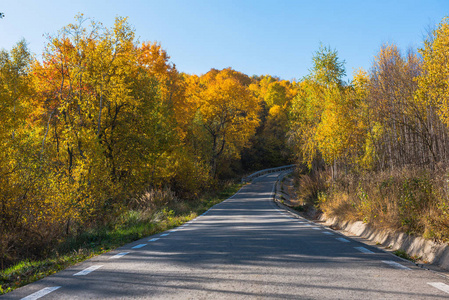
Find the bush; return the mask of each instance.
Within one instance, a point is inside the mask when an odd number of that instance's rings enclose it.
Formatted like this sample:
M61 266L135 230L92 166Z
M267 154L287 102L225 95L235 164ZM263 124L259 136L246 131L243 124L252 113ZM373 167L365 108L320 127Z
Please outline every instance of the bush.
M310 172L309 174L305 174L299 175L299 178L297 179L298 193L297 191L298 200L300 200L304 206L314 206L318 203L320 198L323 198L328 190L329 173L325 172Z
M348 220L360 220L379 228L387 228L421 236L439 241L449 242L449 212L448 189L448 173L446 169L429 170L414 168L404 168L397 171L372 172L343 175L333 181L324 173L314 176L304 175L299 178L300 186L300 194L305 200L316 204L327 216L336 216Z

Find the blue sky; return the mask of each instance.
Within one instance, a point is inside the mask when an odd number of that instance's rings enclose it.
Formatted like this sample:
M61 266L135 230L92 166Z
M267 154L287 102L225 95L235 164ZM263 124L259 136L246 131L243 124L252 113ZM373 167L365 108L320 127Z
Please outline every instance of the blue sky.
M195 74L204 74L211 68L220 69L230 67L249 75L269 74L289 80L307 75L311 65L311 59L321 42L337 50L341 59L346 61L346 67L349 78L355 68L369 68L382 43L395 43L404 51L409 47L417 48L421 46L427 28L441 22L442 18L449 15L449 0L403 1L366 1L324 0L318 1L256 0L146 0L110 1L102 0L52 1L0 0L0 12L4 12L6 18L0 19L0 48L9 49L22 38L26 39L32 52L40 56L45 44L45 33L53 34L74 20L74 16L80 12L108 26L112 25L116 16L128 16L131 24L135 27L137 35L141 41L158 41L168 53L179 71Z

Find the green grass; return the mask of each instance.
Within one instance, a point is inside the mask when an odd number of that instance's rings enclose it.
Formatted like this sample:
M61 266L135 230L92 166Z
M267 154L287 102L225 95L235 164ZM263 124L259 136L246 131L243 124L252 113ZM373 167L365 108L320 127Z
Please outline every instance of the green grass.
M303 212L305 211L305 207L303 205L300 205L292 207L293 209L299 212Z
M123 214L116 224L101 228L84 232L77 236L68 238L60 243L53 253L46 259L35 261L26 260L0 272L0 295L7 293L17 288L55 273L77 263L150 235L158 233L180 225L198 216L214 205L226 199L237 192L242 184L231 184L224 187L218 192L210 193L195 200L174 202L154 212L136 211L129 211Z
M421 259L421 257L411 256L408 253L401 249L399 249L394 251L393 250L393 255L394 254L399 257L409 260L413 262L415 262Z

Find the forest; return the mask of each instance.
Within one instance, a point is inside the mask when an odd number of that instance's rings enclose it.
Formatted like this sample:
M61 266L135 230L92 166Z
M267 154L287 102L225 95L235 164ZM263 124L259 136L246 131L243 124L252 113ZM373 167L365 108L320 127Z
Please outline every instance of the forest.
M408 49L405 53L394 44L382 44L370 70L357 70L349 82L345 82L346 71L337 51L328 46L321 46L314 55L310 73L296 82L268 75L249 76L231 68L213 69L202 75L187 74L178 70L160 43L138 40L127 18L118 17L110 29L79 14L74 22L61 29L55 36L48 36L48 43L41 57L32 56L25 41L19 41L13 49L0 51L0 268L4 269L21 260L44 257L65 240L96 228L119 225L124 215L134 211L160 209L172 200L188 203L207 191L219 189L225 181L265 168L297 163L298 194L304 206L316 206L327 214L393 228L445 242L449 241L448 159L449 155L449 22L445 18L431 31L420 49Z

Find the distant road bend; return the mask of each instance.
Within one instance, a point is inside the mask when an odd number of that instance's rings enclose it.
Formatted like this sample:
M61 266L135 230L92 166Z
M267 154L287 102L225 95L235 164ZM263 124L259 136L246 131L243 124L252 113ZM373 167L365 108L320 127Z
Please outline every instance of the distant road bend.
M394 256L341 235L333 231L292 215L276 206L272 199L273 188L279 173L272 173L261 176L245 186L233 197L215 206L203 215L188 223L175 229L140 240L103 255L94 258L4 295L4 299L97 299L105 298L128 299L334 299L449 299L448 279L437 274L419 268Z

